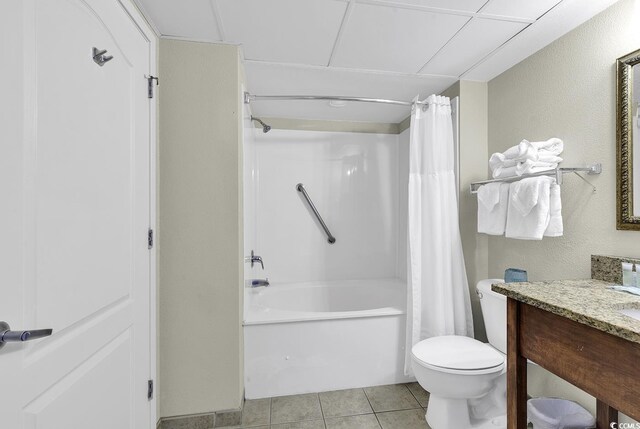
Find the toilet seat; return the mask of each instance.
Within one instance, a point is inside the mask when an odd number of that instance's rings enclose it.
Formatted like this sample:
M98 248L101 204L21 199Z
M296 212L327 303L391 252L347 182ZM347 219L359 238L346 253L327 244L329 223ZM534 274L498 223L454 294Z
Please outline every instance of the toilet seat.
M412 355L416 363L434 370L447 373L474 375L475 374L485 374L502 371L505 364L505 359L504 355L489 345L468 337L460 336L441 336L427 339L416 344L412 349Z

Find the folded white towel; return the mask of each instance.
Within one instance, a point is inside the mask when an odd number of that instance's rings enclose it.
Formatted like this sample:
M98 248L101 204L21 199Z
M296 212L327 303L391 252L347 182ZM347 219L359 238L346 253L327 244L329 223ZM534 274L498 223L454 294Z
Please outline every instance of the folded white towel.
M559 155L563 150L563 143L561 139L556 138L552 138L542 142L530 142L526 139L502 153L496 153L492 154L489 161L489 165L494 178L508 177L541 171L554 168L563 160Z
M550 200L549 204L550 212L550 216L549 225L543 235L547 237L558 237L563 235L563 222L561 210L562 209L561 196L561 187L555 182L551 184L550 191Z
M547 176L527 178L510 184L507 220L505 233L506 237L519 239L532 240L541 240L550 220L550 187L554 179Z
M515 166L515 171L516 175L520 176L524 174L528 174L555 169L558 165L558 163L526 160L525 162L519 163Z
M494 171L493 169L492 177L495 178L504 178L518 176L516 169L517 168L514 164L514 166L504 167L497 167Z
M480 187L477 194L478 204L478 232L493 235L503 235L505 231L507 212L509 187L509 183L489 183Z
M545 163L541 162L527 161L528 162L519 163L515 166L503 168L498 168L492 173L493 178L504 178L520 176L527 174L537 173L539 172L551 170L557 167L559 165L556 163Z
M559 163L563 161L563 158L553 154L554 153L550 152L544 150L540 150L539 152L538 150L538 157L537 161L540 162Z

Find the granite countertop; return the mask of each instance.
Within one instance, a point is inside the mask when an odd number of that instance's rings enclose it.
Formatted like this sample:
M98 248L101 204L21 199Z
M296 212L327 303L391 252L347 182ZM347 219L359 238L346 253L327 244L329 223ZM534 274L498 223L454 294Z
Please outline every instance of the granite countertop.
M586 325L633 342L640 343L640 321L618 312L622 309L640 309L640 297L629 293L607 289L612 283L599 280L589 279L585 280L565 280L515 283L498 283L492 284L492 289L496 292L519 301Z

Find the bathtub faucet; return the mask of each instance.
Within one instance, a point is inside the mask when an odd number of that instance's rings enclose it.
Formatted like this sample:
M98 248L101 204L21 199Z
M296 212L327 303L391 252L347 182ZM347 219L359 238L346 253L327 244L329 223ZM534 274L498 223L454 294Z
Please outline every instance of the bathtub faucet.
M255 263L259 262L260 263L263 270L264 270L264 265L263 260L261 256L255 255L253 250L251 250L251 252L250 256L245 257L245 262L249 262L251 263L251 267L253 267Z
M266 279L255 279L251 281L251 286L252 288L261 287L263 286L266 287L270 285L268 278Z

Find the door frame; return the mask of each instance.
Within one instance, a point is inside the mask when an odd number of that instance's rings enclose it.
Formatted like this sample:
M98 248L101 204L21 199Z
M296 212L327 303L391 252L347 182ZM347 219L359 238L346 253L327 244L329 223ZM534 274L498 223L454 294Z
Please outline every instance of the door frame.
M149 402L150 410L150 429L156 429L158 421L158 405L157 397L159 390L159 385L157 365L157 352L158 348L157 339L157 252L158 244L157 221L157 161L158 155L157 148L158 144L157 137L157 112L159 89L155 85L154 90L154 98L150 99L149 124L149 213L149 227L154 231L154 240L153 245L149 252L149 319L149 342L150 346L149 379L153 380L154 385L153 396ZM116 0L127 13L132 21L147 40L149 45L149 74L157 77L158 57L158 45L159 35L157 31L145 17L133 0Z

